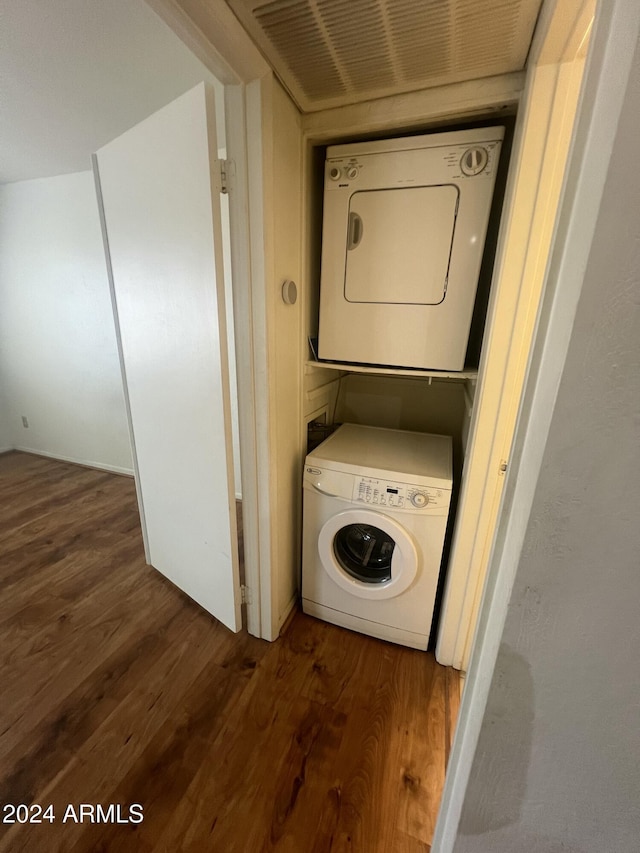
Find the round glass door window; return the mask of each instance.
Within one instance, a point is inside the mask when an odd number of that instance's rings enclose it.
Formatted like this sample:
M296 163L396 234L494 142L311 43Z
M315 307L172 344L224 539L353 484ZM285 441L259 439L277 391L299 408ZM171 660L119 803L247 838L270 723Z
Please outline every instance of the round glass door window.
M347 574L361 582L369 584L381 584L390 581L392 577L391 566L395 543L394 538L376 526L360 523L345 525L336 534L334 540L334 554L338 563Z

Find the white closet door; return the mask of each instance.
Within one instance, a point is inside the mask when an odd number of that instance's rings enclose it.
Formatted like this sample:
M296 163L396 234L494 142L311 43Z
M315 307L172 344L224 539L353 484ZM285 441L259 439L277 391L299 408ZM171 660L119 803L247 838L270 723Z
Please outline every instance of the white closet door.
M114 299L136 464L138 490L148 562L234 632L241 628L240 599L225 321L219 191L213 91L201 84L101 149L94 160L101 193Z

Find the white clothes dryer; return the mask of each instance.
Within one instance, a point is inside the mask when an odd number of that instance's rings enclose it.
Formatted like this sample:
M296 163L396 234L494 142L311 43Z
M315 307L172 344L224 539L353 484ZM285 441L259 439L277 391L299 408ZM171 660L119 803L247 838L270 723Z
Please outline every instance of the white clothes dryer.
M345 424L306 457L303 484L304 493L302 595L304 612L340 626L426 651L430 632L452 491L452 439L446 436Z
M332 146L326 152L319 325L319 359L457 371L463 369L504 129L500 126Z

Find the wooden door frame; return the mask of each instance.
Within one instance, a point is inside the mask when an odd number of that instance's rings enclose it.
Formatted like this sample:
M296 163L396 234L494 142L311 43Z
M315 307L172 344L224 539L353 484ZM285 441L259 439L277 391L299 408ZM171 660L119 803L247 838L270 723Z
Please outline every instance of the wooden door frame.
M492 680L515 574L519 563L559 384L561 379L616 132L640 28L640 8L631 0L599 0L573 140L547 269L546 284L518 420L491 559L446 779L432 848L440 853L452 853L455 846L460 818Z
M239 438L241 465L243 534L247 629L253 636L271 639L270 574L270 529L261 519L269 519L268 494L268 473L261 464L268 438L265 422L268 400L264 400L264 367L267 363L264 305L264 267L260 263L261 221L256 222L256 205L252 200L261 181L261 174L254 174L261 157L250 147L261 139L255 133L256 112L259 120L259 98L256 104L255 84L225 85L225 109L227 156L232 165L228 170L231 262L239 422Z
M493 542L516 423L545 277L546 263L551 243L584 63L583 37L589 32L594 0L556 0L546 4L537 28L519 108L484 339L457 516L440 621L436 654L439 663L466 671Z

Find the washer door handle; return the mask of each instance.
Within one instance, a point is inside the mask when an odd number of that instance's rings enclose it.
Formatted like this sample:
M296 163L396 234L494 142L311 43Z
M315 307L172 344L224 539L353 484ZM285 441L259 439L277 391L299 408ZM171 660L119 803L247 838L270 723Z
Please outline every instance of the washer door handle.
M314 484L316 483L311 482L312 487L318 492L326 496L333 497L340 497L340 496L336 494L323 489L318 485Z

